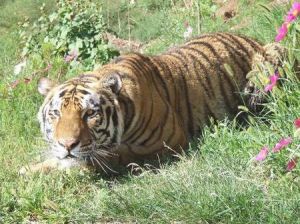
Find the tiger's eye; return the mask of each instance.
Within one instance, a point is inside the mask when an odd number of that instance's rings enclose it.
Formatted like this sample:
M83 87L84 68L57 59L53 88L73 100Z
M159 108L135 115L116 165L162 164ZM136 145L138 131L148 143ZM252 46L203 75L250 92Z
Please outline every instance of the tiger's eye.
M49 110L48 114L48 118L53 121L59 119L60 115L60 111L58 110Z
M56 117L60 116L60 111L58 110L51 110L50 109L49 114L51 117Z
M60 116L60 111L58 110L53 110L53 112L56 116Z
M88 109L86 112L86 115L91 117L92 116L96 115L97 111L96 111L92 109Z

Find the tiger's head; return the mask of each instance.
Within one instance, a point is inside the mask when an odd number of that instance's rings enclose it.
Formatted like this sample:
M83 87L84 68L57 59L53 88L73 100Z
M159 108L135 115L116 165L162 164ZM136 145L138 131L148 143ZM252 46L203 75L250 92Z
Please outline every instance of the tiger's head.
M96 159L109 155L110 148L120 143L123 130L123 118L117 98L122 86L121 77L117 74L108 75L102 78L96 76L91 74L85 74L60 84L58 84L47 78L43 78L39 80L38 87L39 92L46 97L44 102L40 108L38 114L38 119L40 123L42 133L51 146L52 151L57 158L64 159L69 157L78 158L91 159L95 158L95 163L100 161Z

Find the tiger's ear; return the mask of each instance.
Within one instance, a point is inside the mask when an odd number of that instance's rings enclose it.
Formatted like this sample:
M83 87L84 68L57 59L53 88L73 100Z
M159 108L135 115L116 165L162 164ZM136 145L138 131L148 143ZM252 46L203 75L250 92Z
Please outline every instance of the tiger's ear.
M115 73L115 74L110 75L104 79L103 84L102 82L103 86L103 87L108 88L110 88L111 89L113 93L118 94L119 94L120 91L122 87L122 82L121 78L119 74Z
M38 92L42 95L46 96L50 90L56 86L56 83L52 80L48 78L43 77L39 79L38 84Z

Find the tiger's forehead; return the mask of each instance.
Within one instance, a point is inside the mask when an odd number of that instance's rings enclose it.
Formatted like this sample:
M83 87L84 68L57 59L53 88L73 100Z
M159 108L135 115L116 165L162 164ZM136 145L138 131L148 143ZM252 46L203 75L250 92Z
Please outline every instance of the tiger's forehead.
M100 98L96 91L91 88L87 88L87 86L86 85L82 85L79 83L73 84L75 83L65 83L67 84L63 84L56 89L53 95L52 100L52 106L57 107L61 107L62 105L66 105L71 103L76 104L81 107L84 108L89 108L98 107L100 103Z

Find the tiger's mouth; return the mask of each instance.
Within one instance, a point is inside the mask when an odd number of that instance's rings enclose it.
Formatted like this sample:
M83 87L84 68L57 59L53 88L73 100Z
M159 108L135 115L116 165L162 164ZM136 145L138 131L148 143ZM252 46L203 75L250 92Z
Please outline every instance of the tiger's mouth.
M80 148L80 151L77 158L76 159L84 161L85 163L103 171L106 173L109 171L114 173L118 173L111 167L110 160L110 159L117 156L118 155L112 152L112 148L116 146L116 144L108 144L104 145L100 144L92 144L94 145L88 147L82 148Z
M69 154L64 158L66 159L71 158L69 159L75 158L79 158L77 156L70 154Z
M51 154L62 162L64 163L75 162L96 168L105 172L110 172L117 173L112 167L112 162L110 161L115 161L119 157L115 152L114 154L115 148L119 145L118 143L104 142L106 143L94 141L93 140L84 144L80 143L75 145L72 149L64 147L60 144L56 143L51 145Z
M76 147L71 150L68 150L57 143L52 149L54 156L60 160L73 159L78 160L87 161L91 160L91 158L95 160L104 159L108 159L112 157L116 156L114 152L113 148L115 148L117 144L109 143L108 144L98 143L94 141L92 141L87 144L82 145L80 144L76 145Z

